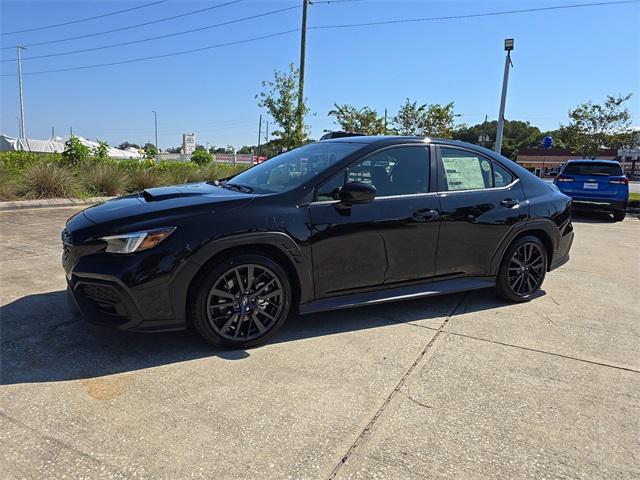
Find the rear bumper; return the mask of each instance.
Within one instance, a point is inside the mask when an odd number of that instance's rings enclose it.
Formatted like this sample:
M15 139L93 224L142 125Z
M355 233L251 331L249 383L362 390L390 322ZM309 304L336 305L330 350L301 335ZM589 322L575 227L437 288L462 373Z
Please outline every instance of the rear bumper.
M627 207L627 200L612 198L611 199L603 198L573 197L572 200L572 205L575 211L576 210L605 211L609 212L614 211L626 211Z
M569 261L569 254L574 238L574 234L573 229L562 236L561 237L558 246L549 266L549 271L553 270L560 267Z

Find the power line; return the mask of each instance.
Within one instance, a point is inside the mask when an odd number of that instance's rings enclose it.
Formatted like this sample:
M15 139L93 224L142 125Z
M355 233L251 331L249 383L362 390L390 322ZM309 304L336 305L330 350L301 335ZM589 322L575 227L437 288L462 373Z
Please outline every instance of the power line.
M320 29L345 28L404 23L471 18L535 12L562 9L623 4L639 3L640 0L619 0L606 2L576 4L560 6L542 7L526 9L502 11L463 15L396 20L351 24L315 26L307 27L310 29ZM271 34L230 42L170 53L136 58L113 62L47 70L43 70L25 73L23 75L32 75L72 71L125 64L130 63L187 54L202 51L247 43L280 36L300 31L300 28L297 28ZM16 76L16 74L2 74L1 77ZM235 3L242 0L236 0L230 3Z
M24 75L33 75L46 73L63 72L118 65L154 59L163 58L187 54L202 51L236 45L243 44L280 36L299 31L300 28L275 33L241 40L213 45L182 51L144 57L140 57L121 61L72 67L59 69L36 71L23 74ZM16 76L16 74L2 74L3 77L10 76Z
M97 19L133 11L166 2L169 0L159 0L154 2L153 2L117 11L109 13L93 16L66 22L44 26L21 30L0 33L0 36L10 35L29 32L47 29L79 23Z
M313 26L307 27L310 29L323 29L360 27L408 23L460 19L484 17L506 15L524 13L531 13L543 11L566 9L609 5L639 3L640 0L621 0L617 1L610 1L594 3L587 3L533 8L470 14L444 16L394 20L359 23L333 25Z
M31 43L32 44L24 44L25 47L30 47L44 45L94 37L103 35L142 27L167 21L192 15L238 3L245 0L232 0L223 3L200 9L191 11L176 15L133 25L121 27L114 29L75 36L62 38L54 40ZM2 47L3 50L15 47Z
M301 8L299 4L295 6L288 7L242 18L183 31L160 35L137 40L123 42L101 46L64 52L26 57L21 60L25 60L54 57L68 55L112 48L146 42L188 34L219 27L268 16L287 11ZM17 59L9 59L1 60L1 62L11 62Z

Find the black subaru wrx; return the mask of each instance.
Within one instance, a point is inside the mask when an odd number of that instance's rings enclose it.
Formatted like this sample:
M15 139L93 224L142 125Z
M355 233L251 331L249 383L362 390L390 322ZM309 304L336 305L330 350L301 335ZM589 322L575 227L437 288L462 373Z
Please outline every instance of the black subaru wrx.
M63 233L63 260L71 303L89 322L138 331L166 331L193 327L212 344L243 348L259 344L275 333L292 312L307 313L491 287L508 301L521 302L535 298L547 272L567 262L573 238L570 198L515 163L485 148L454 141L409 137L377 137L356 136L329 139L294 149L220 182L152 188L88 208L69 219Z

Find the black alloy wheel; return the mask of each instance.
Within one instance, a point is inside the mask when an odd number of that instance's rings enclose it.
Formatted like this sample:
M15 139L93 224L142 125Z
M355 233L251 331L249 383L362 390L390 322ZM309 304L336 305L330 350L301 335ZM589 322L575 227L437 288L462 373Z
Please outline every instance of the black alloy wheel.
M539 289L544 281L547 267L547 253L546 248L539 238L534 236L526 236L515 241L508 249L505 255L498 275L496 287L498 292L503 298L515 302L529 301Z
M291 294L290 282L284 270L270 258L259 255L243 255L228 260L212 269L201 284L196 297L194 313L192 317L196 328L205 339L214 344L242 348L262 343L278 329L285 321L289 311Z

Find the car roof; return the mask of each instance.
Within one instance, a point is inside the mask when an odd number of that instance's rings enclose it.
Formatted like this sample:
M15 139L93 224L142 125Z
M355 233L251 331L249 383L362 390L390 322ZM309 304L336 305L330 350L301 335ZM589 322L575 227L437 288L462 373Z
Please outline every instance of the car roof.
M565 162L568 164L570 163L583 162L587 163L592 162L603 163L608 164L619 165L619 162L615 160L603 159L570 159Z
M412 136L379 135L375 136L352 136L322 140L323 143L328 142L373 144L386 145L390 145L404 143L435 143L455 146L468 147L477 147L477 145L472 145L468 143L457 140L444 139L421 136Z

